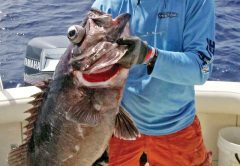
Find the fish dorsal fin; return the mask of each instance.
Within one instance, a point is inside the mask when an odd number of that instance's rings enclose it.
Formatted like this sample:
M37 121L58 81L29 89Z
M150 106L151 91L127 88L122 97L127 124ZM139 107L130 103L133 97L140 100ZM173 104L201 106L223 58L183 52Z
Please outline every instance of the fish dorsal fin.
M23 144L16 148L12 150L11 151L8 156L8 162L9 166L25 166L27 162L27 155L28 143L32 135L32 130L33 132L35 121L36 123L37 116L43 102L43 101L47 95L48 91L49 87L48 89L49 82L44 81L36 85L38 87L42 90L42 91L31 96L32 97L34 97L34 100L33 100L28 103L33 105L34 106L24 112L24 113L28 113L31 115L25 119L28 123L25 127L24 125L25 130L24 135L26 136L24 140L23 139Z
M30 138L32 135L32 130L34 129L34 125L36 121L38 114L39 111L43 102L46 97L48 93L49 88L49 84L50 84L52 80L47 80L49 81L38 82L40 83L35 84L35 86L39 87L42 91L31 96L32 97L34 97L34 100L33 100L28 103L34 106L26 111L24 112L26 113L30 113L30 115L29 117L25 119L28 123L25 127L24 125L25 130L24 135L26 136L25 140L27 140L23 143L27 143L27 142Z
M134 123L131 119L127 112L121 107L120 106L119 111L116 117L115 123L114 136L116 136L118 138L126 140L133 140L140 136L140 135L137 128L136 128Z
M8 156L8 162L9 166L25 166L27 162L27 144L22 144L22 145L11 151Z

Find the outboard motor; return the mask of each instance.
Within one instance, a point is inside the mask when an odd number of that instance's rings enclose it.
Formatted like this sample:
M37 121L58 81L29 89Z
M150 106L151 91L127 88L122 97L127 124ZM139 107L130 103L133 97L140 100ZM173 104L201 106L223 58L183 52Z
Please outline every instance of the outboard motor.
M52 76L55 70L57 64L61 56L62 56L66 49L69 44L69 39L65 36L50 36L46 37L40 37L34 38L30 40L27 46L26 55L24 62L25 67L24 78L24 82L33 84L38 82L41 81L45 81L52 78Z

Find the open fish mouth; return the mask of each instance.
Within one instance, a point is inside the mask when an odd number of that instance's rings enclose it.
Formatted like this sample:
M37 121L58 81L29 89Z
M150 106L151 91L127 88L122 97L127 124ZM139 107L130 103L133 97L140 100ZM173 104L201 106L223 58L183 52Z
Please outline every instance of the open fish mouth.
M70 61L71 66L72 64L73 69L78 70L84 73L96 73L101 72L108 69L111 66L115 64L122 58L126 51L126 46L119 46L119 45L115 43L105 42L107 41L103 42L100 42L90 49L85 51L86 52L79 56L73 56Z
M76 58L73 57L70 62L73 68L73 71L77 71L82 73L82 77L86 80L90 81L91 82L98 82L105 81L116 75L121 68L120 65L117 64L118 62L126 52L126 46L120 46L115 43L114 44L107 42L99 42L95 47L88 51L83 55Z
M119 45L115 42L122 36L127 36L129 33L129 28L127 24L131 16L127 13L119 15L113 20L111 15L96 10L92 10L88 15L88 19L84 22L84 27L74 26L69 29L69 38L75 46L72 49L72 55L70 60L70 64L72 67L74 73L80 72L82 77L89 79L96 82L100 80L103 81L117 74L121 67L117 64L119 60L123 57L127 50L127 46Z
M106 67L102 69L97 73L86 74L82 74L82 77L89 82L101 82L106 81L118 74L121 68L120 66L116 64L117 65L111 65L113 66Z

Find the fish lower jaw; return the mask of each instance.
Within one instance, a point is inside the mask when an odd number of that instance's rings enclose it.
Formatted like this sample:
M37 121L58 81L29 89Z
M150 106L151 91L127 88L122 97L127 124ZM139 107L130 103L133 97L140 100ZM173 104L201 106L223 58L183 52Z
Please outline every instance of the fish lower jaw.
M120 66L118 65L111 65L113 66L106 67L97 71L98 72L93 72L89 74L83 73L83 77L86 81L91 82L103 82L108 80L118 73L120 70Z
M88 74L80 72L81 71L73 71L74 75L77 79L79 86L83 86L95 88L105 88L110 87L108 88L115 87L122 87L124 84L128 74L128 69L123 68L118 65L113 65L109 70L105 70L102 72Z

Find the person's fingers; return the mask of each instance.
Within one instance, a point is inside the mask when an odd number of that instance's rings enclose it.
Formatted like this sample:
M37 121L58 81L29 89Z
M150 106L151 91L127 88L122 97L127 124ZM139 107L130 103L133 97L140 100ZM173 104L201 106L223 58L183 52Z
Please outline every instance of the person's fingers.
M118 43L116 44L123 45L128 45L128 46L133 44L133 41L131 40L126 39L122 38L119 38L116 42Z
M118 43L116 44L123 45L130 45L134 44L135 46L135 43L139 42L141 40L137 37L122 37L124 38L119 38L116 42Z

